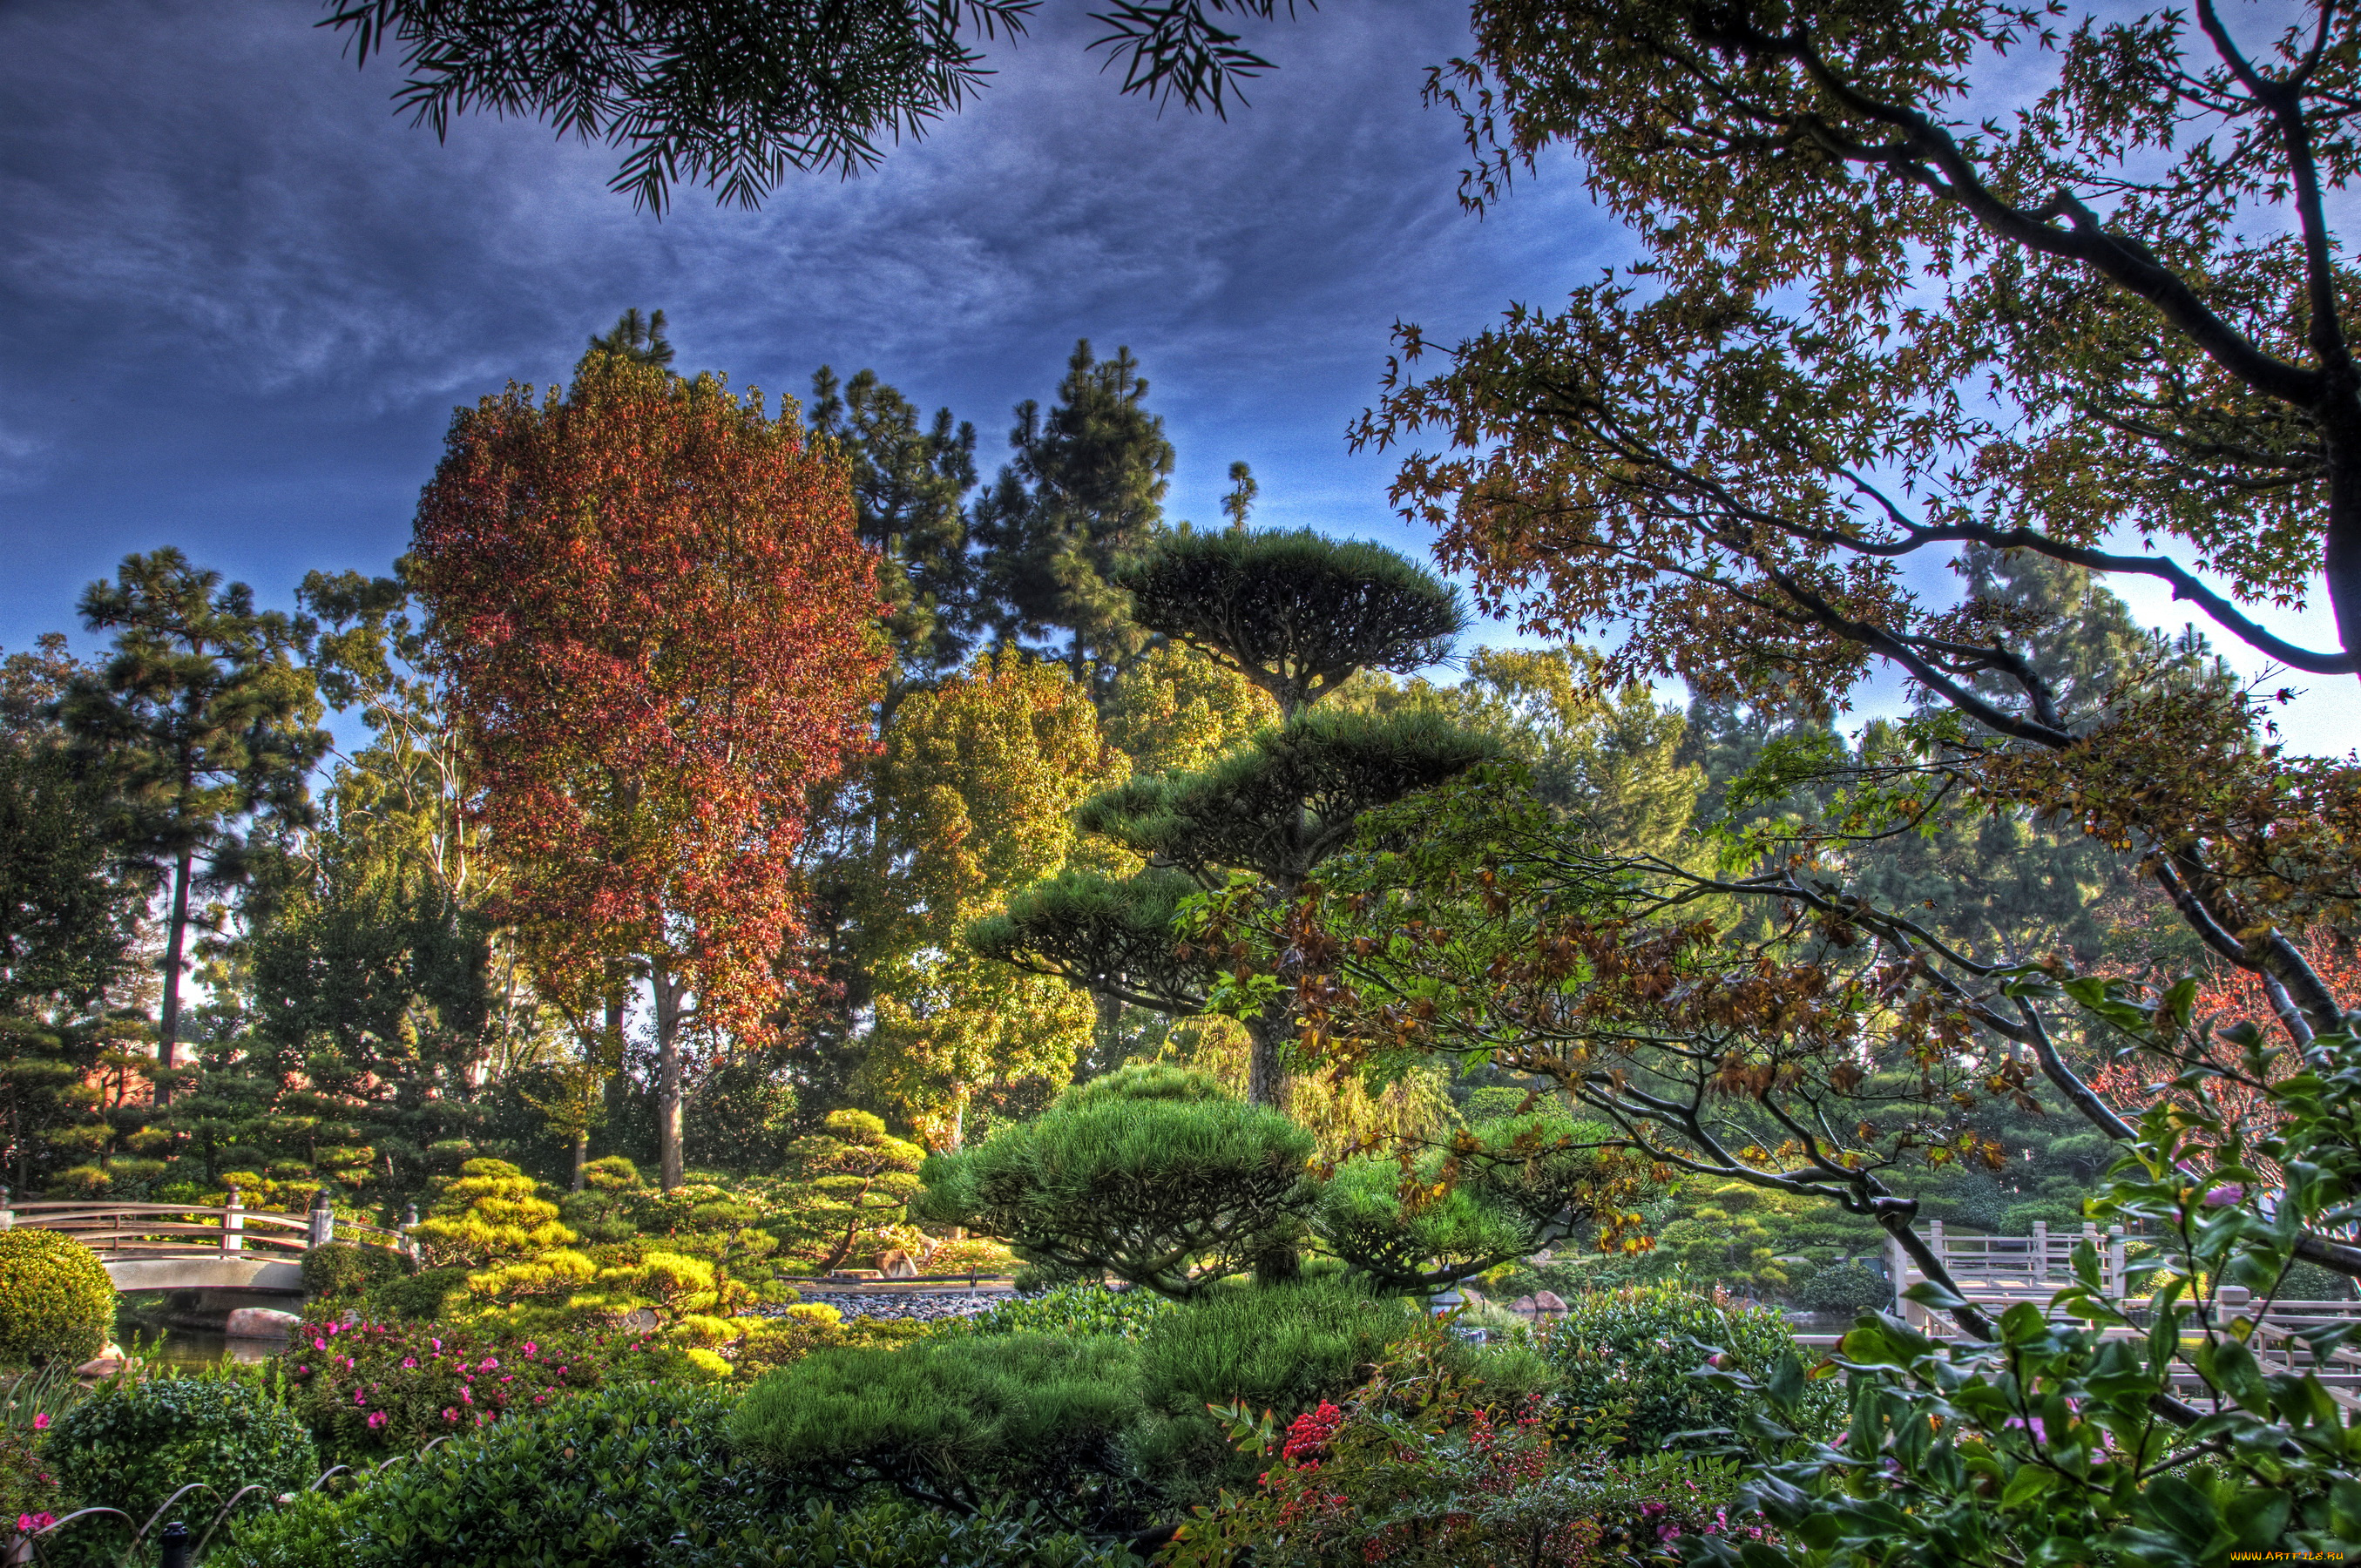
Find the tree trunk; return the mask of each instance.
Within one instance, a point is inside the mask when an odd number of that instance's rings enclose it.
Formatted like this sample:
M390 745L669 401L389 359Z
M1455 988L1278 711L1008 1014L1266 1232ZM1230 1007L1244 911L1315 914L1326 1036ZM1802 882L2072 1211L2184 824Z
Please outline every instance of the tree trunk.
M572 1164L570 1191L579 1193L585 1190L586 1183L585 1169L587 1163L588 1130L577 1130L572 1137Z
M1281 1062L1279 1027L1283 1018L1272 1016L1285 1005L1274 1000L1261 1014L1245 1021L1251 1041L1246 1098L1248 1104L1282 1108L1288 1080Z
M685 986L660 962L651 971L658 1062L657 1123L660 1189L669 1193L684 1184L682 1072L678 1048L678 1036Z
M180 990L194 851L184 851L176 862L163 972L163 989L159 1017L158 1058L159 1069L170 1070L174 1065L180 1017ZM155 1084L154 1102L159 1108L169 1103L170 1096L170 1082L160 1074Z

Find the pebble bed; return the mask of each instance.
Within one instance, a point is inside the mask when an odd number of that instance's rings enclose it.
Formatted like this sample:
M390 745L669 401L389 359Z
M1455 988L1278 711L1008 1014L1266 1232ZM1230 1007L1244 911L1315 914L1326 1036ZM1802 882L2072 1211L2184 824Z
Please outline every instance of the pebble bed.
M831 1305L845 1320L863 1316L885 1319L939 1320L954 1317L969 1317L1013 1299L1012 1292L913 1291L891 1294L838 1294L806 1288L800 1290L801 1302Z

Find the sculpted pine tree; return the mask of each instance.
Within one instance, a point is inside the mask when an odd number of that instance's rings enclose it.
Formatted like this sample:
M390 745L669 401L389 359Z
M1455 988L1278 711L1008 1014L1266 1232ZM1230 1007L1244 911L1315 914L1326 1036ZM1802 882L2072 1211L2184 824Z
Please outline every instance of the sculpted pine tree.
M1193 647L1269 695L1285 721L1202 772L1137 778L1086 803L1076 817L1082 828L1148 862L1128 880L1073 872L1010 900L1007 915L970 927L969 944L988 956L1065 979L1128 1004L1183 1014L1203 1011L1224 966L1218 952L1193 950L1175 938L1172 921L1182 899L1247 878L1237 894L1286 904L1323 860L1346 846L1362 814L1452 777L1493 754L1495 744L1424 713L1388 717L1307 711L1314 701L1362 668L1417 669L1443 656L1463 623L1456 595L1405 560L1373 544L1329 542L1312 534L1234 532L1171 536L1120 574L1140 625ZM1247 1098L1257 1106L1276 1103L1282 1087L1281 1046L1291 1026L1287 998L1274 992L1245 1011L1253 1044Z
M862 740L883 660L875 641L874 556L859 543L842 468L806 449L798 420L767 416L758 392L736 398L717 377L687 381L612 353L586 356L568 394L537 402L521 387L460 411L417 518L413 565L469 757L478 816L507 881L497 912L517 927L552 994L619 1015L623 981L643 976L652 992L659 1064L659 1157L667 1190L682 1179L681 1095L686 1033L761 1035L790 995L800 926L796 872L807 785L831 777Z

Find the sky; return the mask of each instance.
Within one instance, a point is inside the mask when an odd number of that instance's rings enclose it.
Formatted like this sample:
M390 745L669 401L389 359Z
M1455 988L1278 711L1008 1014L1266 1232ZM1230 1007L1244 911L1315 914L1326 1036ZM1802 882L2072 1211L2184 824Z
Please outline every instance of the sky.
M1480 220L1458 207L1458 121L1419 102L1426 69L1464 48L1464 10L1451 3L1343 0L1252 34L1279 66L1225 122L1118 96L1081 4L1049 0L1031 37L993 51L996 78L973 106L858 179L794 176L757 212L719 208L689 189L661 221L605 189L615 158L527 122L463 119L444 144L394 115L388 62L357 71L304 0L0 0L0 651L71 626L74 597L128 552L174 544L281 606L308 569L384 571L401 549L453 408L516 380L554 382L625 306L665 310L680 368L801 396L816 366L873 369L916 401L976 422L986 474L1003 460L1013 403L1049 399L1075 339L1133 349L1179 454L1167 516L1215 522L1231 461L1250 461L1262 489L1256 522L1377 538L1423 556L1430 541L1393 517L1385 497L1396 457L1348 450L1346 425L1378 395L1392 324L1410 320L1446 344L1484 325L1513 300L1544 304L1630 251L1568 167L1548 170ZM2284 718L2300 749L2341 751L2361 740L2361 683L2316 679ZM2169 599L2131 593L2144 617L2177 628ZM2325 646L2321 613L2272 622ZM1865 713L1892 707L1892 685L1866 695ZM1483 627L1471 641L1515 640L1507 627Z

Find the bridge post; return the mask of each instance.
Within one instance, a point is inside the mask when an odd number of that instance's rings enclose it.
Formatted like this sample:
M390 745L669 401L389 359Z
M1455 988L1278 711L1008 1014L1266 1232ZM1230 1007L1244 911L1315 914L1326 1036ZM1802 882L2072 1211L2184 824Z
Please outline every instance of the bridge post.
M2126 1268L2127 1257L2126 1232L2123 1224L2109 1226L2106 1259L2105 1287L2108 1297L2120 1304L2127 1294Z
M416 1203L412 1201L406 1205L401 1227L402 1249L414 1264L423 1261L422 1248L413 1233L420 1221Z
M324 1183L317 1191L308 1214L308 1246L315 1248L331 1244L335 1238L335 1219L326 1187Z
M15 1216L7 1188L4 1185L0 1185L0 1233L14 1229Z
M225 1256L233 1256L242 1252L243 1212L242 1194L236 1187L231 1187L227 1193L225 1208L222 1222L221 1251Z

